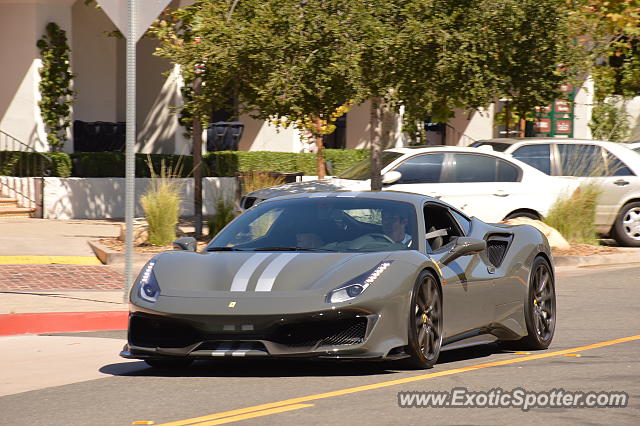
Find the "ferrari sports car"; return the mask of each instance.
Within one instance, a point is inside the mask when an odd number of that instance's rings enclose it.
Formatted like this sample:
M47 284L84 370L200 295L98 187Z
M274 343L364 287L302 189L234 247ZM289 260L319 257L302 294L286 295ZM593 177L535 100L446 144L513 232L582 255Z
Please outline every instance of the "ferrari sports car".
M554 334L556 311L553 264L550 248L543 234L531 226L492 225L467 216L442 201L424 195L390 192L343 192L298 194L272 198L250 208L224 228L202 252L196 252L194 238L182 238L173 243L178 250L160 253L147 263L137 278L131 291L128 342L120 356L144 360L153 367L166 368L188 365L192 360L219 357L312 357L319 358L401 360L412 367L429 368L436 362L441 350L499 341L514 347L543 349L549 346Z

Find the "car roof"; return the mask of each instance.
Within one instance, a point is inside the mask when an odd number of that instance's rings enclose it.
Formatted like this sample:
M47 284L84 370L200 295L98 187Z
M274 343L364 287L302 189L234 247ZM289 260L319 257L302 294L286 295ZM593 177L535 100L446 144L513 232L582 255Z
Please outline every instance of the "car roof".
M331 197L342 198L361 198L389 200L408 202L414 204L421 204L427 201L435 201L441 204L445 204L441 200L421 194L397 191L354 191L345 190L341 191L319 192L307 192L282 195L265 200L262 202L270 202L274 200L299 199L302 198L327 198Z
M512 156L499 151L489 150L486 151L476 147L466 147L443 145L434 145L436 146L416 147L403 147L387 149L385 152L395 152L408 156L408 155L412 156L426 153L441 152L452 152L469 153L477 155L487 155L502 159L519 167L524 171L530 174L539 174L547 176L544 173L528 164L517 159ZM405 161L401 156L387 166L385 169L394 168L400 162Z

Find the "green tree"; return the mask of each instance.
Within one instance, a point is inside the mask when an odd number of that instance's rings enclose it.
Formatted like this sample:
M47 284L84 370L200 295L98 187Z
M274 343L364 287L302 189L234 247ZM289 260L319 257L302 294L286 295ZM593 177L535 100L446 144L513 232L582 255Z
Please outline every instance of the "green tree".
M66 132L70 124L71 105L74 101L73 97L75 93L71 86L74 75L70 70L69 54L70 50L67 41L66 32L53 22L49 22L46 27L46 34L36 43L42 57L42 65L39 70L40 78L39 89L42 98L38 103L47 134L47 140L52 152L59 151L66 140Z

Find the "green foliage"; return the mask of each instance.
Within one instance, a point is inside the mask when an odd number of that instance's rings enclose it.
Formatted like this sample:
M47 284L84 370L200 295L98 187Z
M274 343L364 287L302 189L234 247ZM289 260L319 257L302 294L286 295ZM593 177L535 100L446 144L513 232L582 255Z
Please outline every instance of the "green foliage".
M218 197L215 206L215 213L207 217L208 233L209 237L214 237L218 233L230 222L234 219L234 209L233 204L229 202L223 197Z
M620 142L626 141L630 134L629 116L626 111L626 102L619 102L614 98L610 98L599 102L592 108L592 117L589 126L591 130L593 138L601 140Z
M544 222L559 231L569 242L578 243L597 244L597 237L594 223L597 200L602 191L598 184L588 183L580 186L571 196L559 197L551 208Z
M315 155L311 153L296 153L261 151L219 151L206 154L204 162L208 165L215 176L234 176L239 173L243 172L258 171L301 172L307 175L316 175L316 164ZM369 150L361 149L328 149L324 151L326 161L331 161L334 169L334 175L346 170L369 155Z
M178 222L182 200L180 195L181 191L181 184L175 178L180 176L180 164L174 167L167 167L163 161L161 161L159 172L155 171L150 160L148 164L149 173L152 178L146 193L140 198L140 203L143 208L148 225L148 230L149 234L148 241L151 245L162 246L169 244L176 238L176 226Z
M43 153L12 151L0 151L0 175L26 177L40 177L44 176L55 177L67 177L71 176L71 159L67 153ZM49 158L51 162L46 160L43 155Z
M79 177L125 177L125 154L121 152L78 152L71 155L74 166L74 176ZM181 165L179 172L179 177L189 177L193 168L193 160L192 156L185 156L165 154L144 154L138 153L135 157L135 163L136 177L146 178L151 177L151 170L146 164L150 160L154 170L160 170L163 164L170 168L176 169L177 165ZM204 176L208 175L205 168Z
M260 189L281 185L285 182L285 177L275 172L250 171L240 174L241 188L241 193L244 195Z
M57 24L50 22L46 27L46 34L36 43L42 58L42 67L38 70L41 78L39 85L41 99L38 103L41 111L41 115L47 131L47 139L52 151L59 151L66 140L66 131L70 124L71 105L74 101L73 97L75 93L71 87L74 75L70 70L69 55L70 51L67 41L66 33Z

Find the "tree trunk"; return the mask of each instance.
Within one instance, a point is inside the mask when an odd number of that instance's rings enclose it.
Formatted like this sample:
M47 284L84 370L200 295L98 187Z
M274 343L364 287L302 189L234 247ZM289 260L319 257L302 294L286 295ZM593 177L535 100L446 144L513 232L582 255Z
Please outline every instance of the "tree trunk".
M314 135L316 146L317 172L318 179L324 179L326 175L325 170L323 147L323 136L320 130L322 125L320 117L315 117L314 120L315 129L314 130Z
M511 115L510 104L508 100L505 105L505 129L506 135L505 137L509 138L510 136L510 129Z
M382 137L382 113L384 100L380 97L375 97L371 99L370 118L370 129L371 151L371 191L378 191L382 190L381 165Z
M195 236L201 236L203 227L202 202L202 129L200 117L198 112L193 114L192 137L193 164L194 182L194 200L195 232ZM198 76L193 83L194 99L199 95L202 81Z

